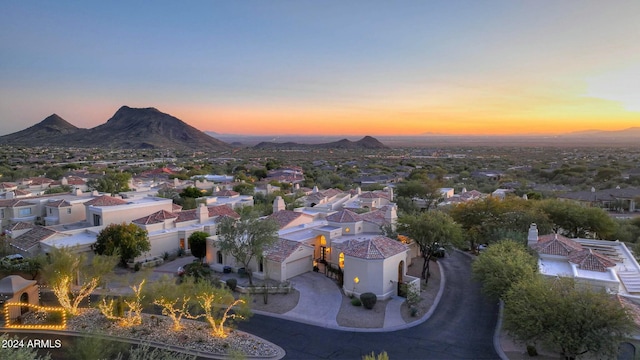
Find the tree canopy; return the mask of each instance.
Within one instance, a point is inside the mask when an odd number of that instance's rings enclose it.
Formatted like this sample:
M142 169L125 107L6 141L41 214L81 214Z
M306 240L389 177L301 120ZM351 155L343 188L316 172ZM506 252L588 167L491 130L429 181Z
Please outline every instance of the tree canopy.
M579 287L572 278L558 278L550 279L538 277L516 283L505 295L504 325L506 330L518 340L533 343L539 342L560 348L565 359L574 359L580 355L589 353L595 358L615 358L621 341L630 334L634 327L634 323L628 311L616 297L587 287Z
M474 277L482 283L484 293L493 298L502 298L505 293L510 289L513 284L524 279L529 279L535 277L538 271L537 259L529 253L523 244L512 240L506 239L490 246L477 257L472 266Z
M142 254L142 252L150 250L150 243L147 231L132 223L128 224L123 223L121 224L111 224L104 228L98 235L96 241L91 247L97 254L104 255L110 255L119 254L122 265L126 265L127 261L131 260Z
M424 260L422 272L422 277L428 282L429 272L429 262L437 250L441 247L448 248L461 246L463 240L461 227L448 215L440 211L431 211L422 213L410 215L403 215L398 220L398 232L414 240L419 247Z
M594 238L607 239L614 235L617 229L615 221L609 217L605 211L599 208L586 208L572 202L556 200L545 200L538 203L539 209L546 214L552 223L555 231L565 236L572 238Z
M218 246L223 253L229 254L235 258L245 269L249 277L249 281L252 286L252 271L250 267L251 260L261 260L264 250L275 243L278 238L278 225L274 220L268 219L260 220L255 214L246 214L238 221L229 217L224 217L218 225Z
M101 192L112 194L129 191L129 182L131 179L131 174L124 172L114 172L104 175L102 178L89 180L88 185L89 187Z
M207 233L202 231L197 231L193 233L188 237L189 249L190 247L192 255L201 260L206 256L206 238L211 235Z

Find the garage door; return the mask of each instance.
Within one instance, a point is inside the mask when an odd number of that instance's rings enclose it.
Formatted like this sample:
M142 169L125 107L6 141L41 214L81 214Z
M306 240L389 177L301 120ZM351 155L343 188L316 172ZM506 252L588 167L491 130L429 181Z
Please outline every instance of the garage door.
M313 266L312 263L312 257L311 256L296 260L295 260L286 264L286 278L289 279L298 275L311 271Z

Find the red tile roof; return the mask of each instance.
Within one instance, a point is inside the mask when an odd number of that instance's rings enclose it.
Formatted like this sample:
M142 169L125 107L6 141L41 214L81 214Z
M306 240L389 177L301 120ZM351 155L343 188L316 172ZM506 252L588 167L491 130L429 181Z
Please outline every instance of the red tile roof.
M0 189L11 189L17 187L17 184L9 182L1 182L0 185Z
M10 226L9 229L11 231L21 230L34 228L35 226L34 224L20 221Z
M220 205L218 206L209 206L208 209L209 217L227 216L235 219L239 219L241 216L236 212L229 206L227 205Z
M101 195L103 196L96 197L84 203L86 207L87 206L114 206L128 204L125 200L118 198L106 195Z
M326 220L330 222L343 223L352 223L357 222L362 220L361 216L349 210L345 209L338 212L334 214L327 216Z
M173 219L178 218L179 215L168 212L164 210L161 210L153 214L131 221L134 223L144 225L152 224L161 223L169 219Z
M14 190L14 194L17 196L31 195L32 193L29 191L19 189L15 189L17 190Z
M70 207L71 205L70 203L65 200L57 200L55 201L50 201L45 204L46 207L58 207L56 208L63 207Z
M403 252L407 251L408 249L405 245L398 241L383 236L379 236L374 238L361 241L352 241L351 244L343 249L345 256L350 256L363 259L385 259Z
M277 212L272 214L268 218L275 220L278 224L281 229L289 224L303 215L302 213L288 210L281 210Z
M34 228L10 241L11 245L23 251L27 251L37 244L41 241L46 239L52 236L58 232L41 226L35 226Z
M594 252L590 249L586 249L581 251L575 252L570 255L568 260L573 263L577 264L580 269L594 271L602 272L606 272L608 268L613 267L617 264L615 262L603 255Z
M567 256L576 251L582 251L583 249L582 245L573 240L558 234L550 234L548 235L540 236L538 242L532 245L532 248L542 254L553 255Z
M278 239L272 246L265 250L265 254L268 259L278 262L282 262L301 246L303 245L296 241L286 240L282 239Z

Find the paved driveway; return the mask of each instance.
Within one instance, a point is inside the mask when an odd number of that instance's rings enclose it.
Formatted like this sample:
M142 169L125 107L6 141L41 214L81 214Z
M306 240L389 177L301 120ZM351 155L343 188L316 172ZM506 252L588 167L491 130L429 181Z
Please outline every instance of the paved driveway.
M286 359L360 359L362 355L374 352L387 351L391 359L500 359L493 346L493 336L497 319L498 304L487 300L480 294L480 285L471 280L470 257L455 251L451 256L441 260L446 280L445 290L441 300L433 315L426 322L411 328L387 333L368 333L341 331L260 315L254 315L249 322L239 324L239 329L264 338L284 348L287 353Z
M308 272L290 279L293 287L299 291L300 297L297 306L282 316L286 317L290 316L308 324L330 327L337 327L337 323L336 318L341 306L342 300L342 294L337 284L333 281L322 274L314 272Z

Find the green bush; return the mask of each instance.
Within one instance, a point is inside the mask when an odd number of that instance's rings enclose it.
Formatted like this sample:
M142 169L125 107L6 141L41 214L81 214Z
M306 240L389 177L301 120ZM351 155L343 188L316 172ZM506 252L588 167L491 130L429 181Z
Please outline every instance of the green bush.
M354 306L361 306L362 304L359 298L354 297L354 298L351 299L351 304Z
M373 309L377 301L377 297L374 293L368 292L367 292L360 295L360 299L362 303L363 306L367 309Z
M237 284L237 279L233 278L230 278L226 280L226 284L228 288L232 291L235 291Z

